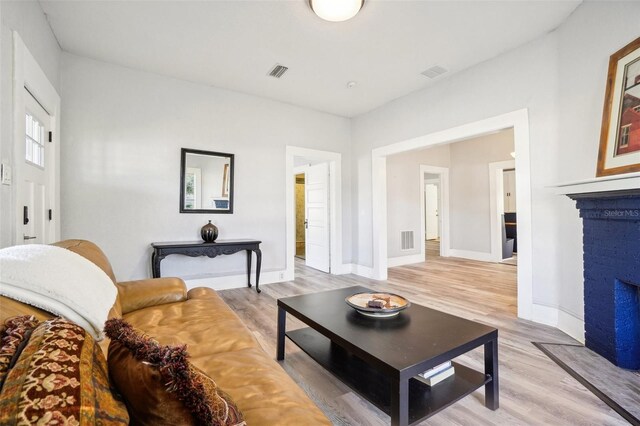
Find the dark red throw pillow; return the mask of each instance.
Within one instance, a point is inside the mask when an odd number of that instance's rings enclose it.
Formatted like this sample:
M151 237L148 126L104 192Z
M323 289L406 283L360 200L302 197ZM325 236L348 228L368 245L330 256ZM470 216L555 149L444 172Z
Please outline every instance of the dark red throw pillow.
M16 361L25 345L28 341L31 333L39 322L34 316L25 316L8 317L5 321L0 332L0 390L3 385L8 372Z
M242 426L246 424L240 411L228 395L220 389L212 379L189 362L186 346L175 346L161 345L156 341L140 333L123 319L110 319L105 324L105 334L111 339L108 356L109 372L112 380L126 401L132 422L141 425L154 425L161 424Z
M54 318L38 324L34 329L14 365L7 373L4 384L0 392L0 425L32 425L123 426L129 424L129 417L125 405L112 390L108 379L107 362L101 349L88 332L76 324L62 318Z

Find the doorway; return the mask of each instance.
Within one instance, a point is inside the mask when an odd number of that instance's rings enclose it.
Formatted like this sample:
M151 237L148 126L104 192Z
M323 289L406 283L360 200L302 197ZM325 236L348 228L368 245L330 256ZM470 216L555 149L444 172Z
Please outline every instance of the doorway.
M448 257L450 244L449 239L450 230L449 205L449 168L427 165L420 165L420 183L421 199L420 214L423 219L421 225L421 233L424 239L421 249L421 261L426 261L437 256Z
M22 207L22 217L18 218L21 226L23 244L46 244L51 242L49 213L51 204L51 184L49 170L55 166L51 157L52 152L46 142L50 130L50 117L48 113L28 90L24 89L25 109L23 113L25 120L25 136L23 144L24 148L19 150L20 154L24 152L23 160L16 163L16 172L19 179L17 183L18 187L18 198Z
M327 273L331 272L331 245L330 194L329 182L330 178L329 162L303 157L295 157L296 163L308 163L302 165L298 165L294 170L296 181L295 185L296 197L296 257L303 259L306 266ZM297 254L303 250L302 256Z
M516 202L517 182L516 164L515 160L493 162L489 164L490 188L491 230L492 243L491 255L492 261L515 265L517 265L518 239L517 224L517 206Z
M529 129L528 110L522 109L511 112L399 142L372 150L372 205L376 207L372 209L373 270L372 274L373 278L381 280L387 279L388 258L387 253L387 157L393 155L480 136L506 129L513 128L515 149L518 199L518 259L517 282L518 316L525 319L533 318L532 277L531 196Z
M300 259L304 260L306 256L305 249L306 220L305 207L305 173L300 173L295 175L295 198L296 234L295 256Z
M296 254L300 252L296 247L302 247L300 233L297 224L301 216L296 205L297 176L304 174L304 218L301 222L305 225L304 247L304 263L308 266L327 273L336 274L350 272L350 265L346 268L342 262L342 221L341 154L332 152L298 147L286 146L286 232L287 243L286 258L286 269L280 280L288 281L295 278L297 262L303 262Z
M439 229L440 225L438 216L439 204L439 181L436 176L436 179L430 179L429 181L425 181L425 241L433 241L431 240L439 241Z
M514 242L509 247L511 257L503 255L503 263L509 264L517 266L517 222L516 199L517 192L516 185L516 173L515 168L512 168L503 170L503 211L505 240Z
M429 259L433 253L439 255L440 249L440 221L439 217L440 203L439 175L429 174L425 174L424 204L425 218L425 233L424 237L425 241L425 258Z
M58 129L60 128L60 97L25 45L18 33L14 31L13 108L13 150L14 180L12 184L13 213L12 222L13 244L27 244L31 243L48 244L59 239L60 233L60 178L60 153Z

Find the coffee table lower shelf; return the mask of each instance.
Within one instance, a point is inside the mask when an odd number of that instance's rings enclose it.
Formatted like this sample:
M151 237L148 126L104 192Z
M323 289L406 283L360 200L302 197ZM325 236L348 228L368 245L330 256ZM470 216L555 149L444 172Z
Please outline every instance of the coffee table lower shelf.
M303 328L286 332L287 337L318 363L363 397L387 414L391 413L391 379L358 357L348 352L312 328ZM455 370L455 375L439 383L432 388L420 381L412 378L409 383L409 424L414 424L431 416L450 405L473 392L490 381L490 377L480 372L454 362Z

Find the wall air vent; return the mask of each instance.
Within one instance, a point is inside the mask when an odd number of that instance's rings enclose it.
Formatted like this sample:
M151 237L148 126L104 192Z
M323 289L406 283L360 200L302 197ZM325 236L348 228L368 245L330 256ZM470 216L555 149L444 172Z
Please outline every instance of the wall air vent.
M279 78L281 78L283 75L288 69L288 67L282 65L276 64L270 71L268 75L272 77Z
M412 231L401 231L401 250L409 250L414 249L414 232Z
M421 74L431 79L433 79L441 75L445 74L448 70L438 65L436 65L422 72Z

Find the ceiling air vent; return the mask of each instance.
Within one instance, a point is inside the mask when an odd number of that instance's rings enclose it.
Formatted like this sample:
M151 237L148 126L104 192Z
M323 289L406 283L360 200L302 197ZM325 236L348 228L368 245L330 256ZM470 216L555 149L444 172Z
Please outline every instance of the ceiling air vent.
M283 75L288 69L288 67L282 65L276 64L271 70L268 75L272 77L279 78L281 78Z
M441 75L446 73L448 70L440 66L436 65L428 69L421 73L423 75L431 79L433 79Z

